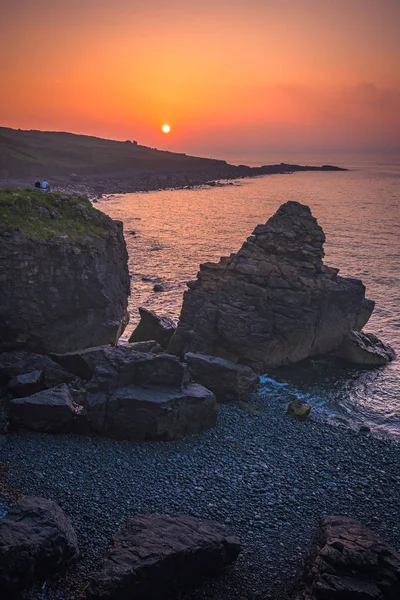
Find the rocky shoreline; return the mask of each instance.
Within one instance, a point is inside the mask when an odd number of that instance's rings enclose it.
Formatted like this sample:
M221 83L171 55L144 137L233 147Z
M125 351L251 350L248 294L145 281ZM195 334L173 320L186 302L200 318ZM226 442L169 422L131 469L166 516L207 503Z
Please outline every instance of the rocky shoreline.
M68 514L78 535L82 559L65 574L48 581L46 587L26 594L25 598L31 600L73 600L79 598L91 572L99 566L111 536L136 512L183 514L216 520L227 525L242 542L242 553L227 573L208 582L196 592L185 596L185 600L243 600L286 600L322 515L339 514L357 519L379 533L394 546L400 547L398 505L400 444L314 421L300 422L284 415L285 403L270 404L267 399L256 395L250 400L255 410L245 410L233 405L220 405L217 428L176 442L134 444L84 436L17 433L1 439L0 463L7 463L8 472L2 475L3 489L52 498Z
M167 189L189 189L203 185L216 186L225 184L220 181L228 182L234 180L276 174L290 174L295 172L312 171L346 171L347 169L329 165L320 166L304 166L283 163L276 165L267 165L259 167L237 166L225 164L224 166L201 171L163 172L125 172L107 173L100 175L83 175L73 174L69 176L61 175L48 175L52 190L73 194L86 195L92 200L108 194L115 194L157 191ZM33 184L32 180L25 178L7 178L0 180L0 189L11 188L30 188Z
M0 195L3 218L0 229L0 251L8 267L0 309L0 401L1 430L0 443L0 507L6 515L0 522L0 583L10 597L31 600L125 600L132 595L145 599L294 600L324 600L326 588L332 600L347 600L355 589L360 600L392 600L400 590L400 556L386 543L400 544L397 501L400 481L398 466L400 445L370 437L368 427L356 432L318 422L309 405L284 393L271 399L257 387L259 376L272 368L322 354L368 366L384 364L396 358L393 349L362 329L375 307L360 279L338 277L338 270L323 264L325 235L307 206L288 201L263 225L258 226L236 254L202 265L196 281L189 282L178 324L141 309L141 322L125 346L117 342L127 323L126 306L130 289L122 227L95 209L86 198L21 190L7 190ZM309 557L300 588L295 587L308 552ZM321 517L325 520L310 551Z

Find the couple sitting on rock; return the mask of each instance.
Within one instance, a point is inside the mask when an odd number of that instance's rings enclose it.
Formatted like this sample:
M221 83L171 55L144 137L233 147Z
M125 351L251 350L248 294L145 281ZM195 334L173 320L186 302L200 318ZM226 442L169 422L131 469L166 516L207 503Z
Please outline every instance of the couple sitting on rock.
M38 178L35 183L35 188L37 188L46 191L50 191L50 186L47 180L40 181Z

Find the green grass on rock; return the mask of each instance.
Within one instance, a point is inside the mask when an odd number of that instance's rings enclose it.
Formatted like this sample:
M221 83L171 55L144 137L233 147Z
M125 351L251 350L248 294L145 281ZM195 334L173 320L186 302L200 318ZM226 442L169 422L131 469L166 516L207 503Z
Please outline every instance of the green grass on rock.
M31 239L46 240L56 240L62 236L67 236L72 241L78 241L86 237L103 237L109 229L110 219L100 211L94 208L87 199L79 196L62 193L55 193L29 189L6 189L0 191L0 234L7 232L12 233L18 231Z

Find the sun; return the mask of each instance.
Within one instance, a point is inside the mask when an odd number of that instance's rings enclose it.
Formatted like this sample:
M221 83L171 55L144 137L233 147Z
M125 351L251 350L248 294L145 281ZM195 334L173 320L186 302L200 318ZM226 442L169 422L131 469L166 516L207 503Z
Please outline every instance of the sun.
M162 127L162 131L165 133L169 133L171 129L169 125L168 124L164 124Z

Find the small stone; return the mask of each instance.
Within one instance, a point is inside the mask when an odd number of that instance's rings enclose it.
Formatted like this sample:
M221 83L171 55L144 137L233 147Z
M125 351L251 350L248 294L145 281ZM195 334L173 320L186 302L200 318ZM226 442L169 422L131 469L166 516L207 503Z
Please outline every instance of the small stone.
M287 409L287 414L295 417L301 419L306 419L309 415L311 411L311 405L302 400L297 399L290 402Z
M370 427L366 426L367 425L363 425L359 428L359 432L362 433L370 433L371 431Z

